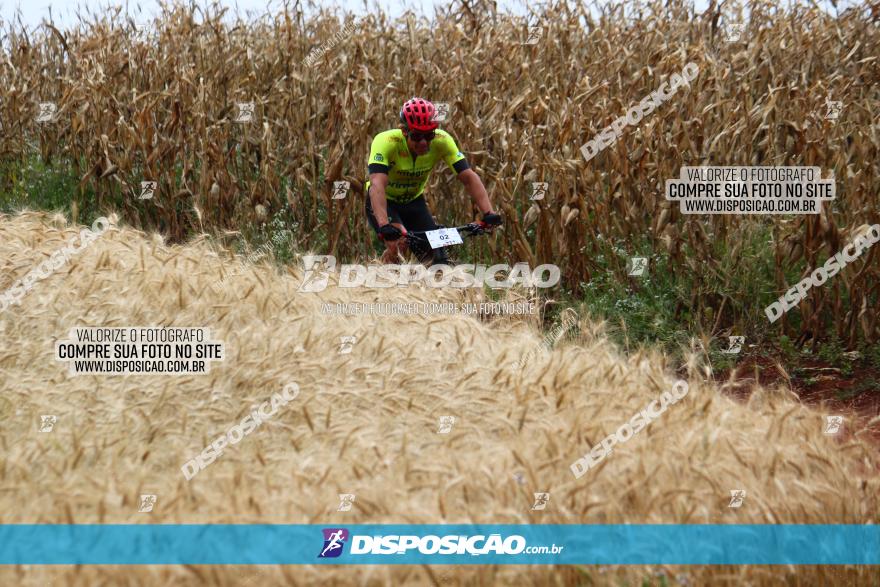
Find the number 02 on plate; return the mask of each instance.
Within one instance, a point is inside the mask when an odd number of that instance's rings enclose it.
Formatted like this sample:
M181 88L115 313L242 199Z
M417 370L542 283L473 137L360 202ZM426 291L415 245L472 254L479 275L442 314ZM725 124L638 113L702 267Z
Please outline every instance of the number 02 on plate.
M436 249L452 245L463 243L461 236L456 228L444 228L432 231L427 231L425 234L433 250Z

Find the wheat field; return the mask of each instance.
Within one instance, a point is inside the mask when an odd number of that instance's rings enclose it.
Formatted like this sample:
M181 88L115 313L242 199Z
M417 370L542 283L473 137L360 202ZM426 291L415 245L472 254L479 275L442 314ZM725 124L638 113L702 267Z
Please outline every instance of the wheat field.
M786 390L758 388L747 405L731 401L690 367L688 396L584 477L574 480L568 465L677 379L662 355L640 353L627 358L604 338L602 326L581 317L577 336L533 354L520 370L514 364L539 345L542 334L530 320L498 319L483 322L467 316L369 317L321 316L321 303L343 301L448 301L461 294L418 287L300 293L301 263L282 271L265 261L229 276L220 292L210 288L237 262L205 237L183 246L122 225L109 231L0 315L0 444L2 451L0 510L4 523L790 523L879 523L880 465L875 448L854 430L839 438L822 435L823 415L798 404ZM61 566L0 568L0 584L11 585L487 585L638 584L663 572L671 584L756 585L876 584L878 570L867 567L469 567L413 567ZM54 343L75 326L151 326L203 326L226 345L226 357L203 376L70 376L54 355ZM1 291L79 232L60 215L28 213L0 216ZM259 403L292 380L301 386L298 398L193 479L186 482L179 467ZM749 491L742 509L727 508L730 488ZM551 492L547 510L530 512L533 492ZM457 417L451 434L437 435L437 421L443 414ZM338 493L357 494L353 510L337 513ZM152 513L136 511L140 494L158 495ZM39 414L58 415L52 433L38 432ZM351 354L338 354L340 336L357 336Z

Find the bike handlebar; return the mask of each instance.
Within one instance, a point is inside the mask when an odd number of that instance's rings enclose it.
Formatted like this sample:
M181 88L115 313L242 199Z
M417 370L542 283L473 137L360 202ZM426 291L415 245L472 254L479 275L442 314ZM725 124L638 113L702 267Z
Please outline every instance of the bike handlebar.
M481 221L477 221L469 224L456 227L452 227L465 236L475 236L489 232L496 227L487 224ZM405 237L423 237L426 233L432 231L407 231L402 235Z
M410 249L416 254L429 253L432 249L428 240L425 234L431 231L407 231L402 236ZM468 237L473 237L491 232L496 226L489 225L482 221L477 221L462 226L454 227L463 238Z

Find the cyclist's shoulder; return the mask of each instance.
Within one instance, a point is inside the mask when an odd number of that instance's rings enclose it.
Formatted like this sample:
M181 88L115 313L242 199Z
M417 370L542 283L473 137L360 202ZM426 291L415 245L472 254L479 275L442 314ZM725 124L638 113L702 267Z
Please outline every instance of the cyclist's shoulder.
M459 151L457 143L452 135L447 131L439 129L435 130L436 136L435 142L443 146L445 150L450 151Z
M373 141L374 144L395 145L402 143L404 139L402 131L399 129L390 129L379 133L374 136Z
M439 129L436 129L435 133L437 137L443 140L454 140L453 136L447 131L442 129L437 128Z
M448 157L449 155L459 158L465 157L451 134L444 130L436 129L436 138L434 142L436 146L438 156Z

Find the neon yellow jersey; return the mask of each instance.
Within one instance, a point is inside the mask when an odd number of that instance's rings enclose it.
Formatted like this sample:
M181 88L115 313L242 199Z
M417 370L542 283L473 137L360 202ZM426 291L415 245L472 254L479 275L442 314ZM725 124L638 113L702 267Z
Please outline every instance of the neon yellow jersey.
M429 151L424 155L416 156L414 160L408 149L406 138L401 129L392 129L378 134L373 138L368 164L368 173L385 173L389 176L386 191L387 200L397 203L407 203L419 197L423 193L431 172L438 161L442 159L457 174L469 168L464 154L460 151L451 135L445 131L436 128L435 139L429 143ZM369 180L364 188L369 189Z

